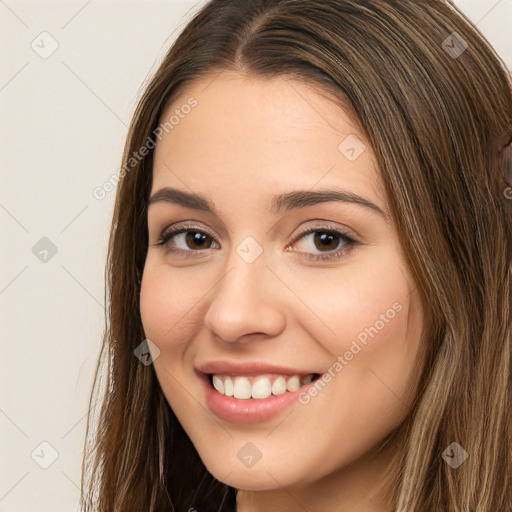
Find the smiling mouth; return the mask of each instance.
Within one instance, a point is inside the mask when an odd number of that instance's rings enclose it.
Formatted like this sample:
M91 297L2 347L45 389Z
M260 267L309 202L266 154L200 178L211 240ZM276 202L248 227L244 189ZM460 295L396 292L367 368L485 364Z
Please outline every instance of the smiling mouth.
M245 375L206 374L211 387L224 396L233 397L237 399L247 400L256 399L263 399L275 396L279 396L290 392L294 392L307 385L317 380L322 375L317 373L314 373L303 376L295 375L284 375L270 374L249 376Z

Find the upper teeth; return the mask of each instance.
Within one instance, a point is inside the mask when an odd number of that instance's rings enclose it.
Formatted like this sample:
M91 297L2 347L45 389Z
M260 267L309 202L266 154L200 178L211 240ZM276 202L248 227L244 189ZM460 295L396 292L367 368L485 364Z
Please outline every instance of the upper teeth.
M213 377L213 386L217 391L226 396L233 396L238 399L248 399L252 398L259 399L267 398L271 395L280 395L288 391L295 391L303 385L308 384L312 381L313 373L302 378L297 375L288 377L282 376L273 379L266 376L249 377L241 376L234 377L216 374Z

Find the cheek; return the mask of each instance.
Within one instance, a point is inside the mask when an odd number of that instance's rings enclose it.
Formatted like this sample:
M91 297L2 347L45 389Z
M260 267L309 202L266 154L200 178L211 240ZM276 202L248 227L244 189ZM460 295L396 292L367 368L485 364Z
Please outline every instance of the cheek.
M370 254L366 257L359 257L348 265L339 269L329 269L315 278L296 283L296 289L304 304L310 306L308 314L296 317L301 323L303 328L314 333L316 339L321 340L325 348L332 354L339 354L349 350L353 340L357 340L361 346L369 346L371 341L373 345L388 343L404 338L407 321L409 304L413 290L397 256L395 250L390 249L379 251L378 258Z
M305 280L300 291L304 303L310 305L315 314L294 315L300 324L300 329L310 333L321 345L325 355L322 359L331 380L327 385L334 392L353 404L347 408L359 413L351 419L341 411L336 421L340 424L353 424L355 431L363 427L366 421L375 424L371 411L378 411L383 407L381 424L376 427L376 432L390 428L399 420L407 400L405 393L413 390L409 384L414 376L414 367L419 349L422 327L422 308L414 287L395 251L381 251L378 258L359 259L352 268L329 272L329 279ZM327 399L328 392L319 401ZM304 403L308 402L310 397L305 396Z
M201 324L200 320L199 305L205 290L195 290L191 285L192 280L185 277L186 272L172 272L169 266L161 263L156 258L152 259L148 254L141 283L140 304L140 313L145 336L153 342L160 350L159 357L154 360L154 369L163 392L168 402L175 411L186 411L192 404L188 403L189 395L183 393L183 388L180 383L190 378L185 361L190 351L190 340L194 339Z
M146 337L156 342L160 349L169 350L179 347L183 347L186 340L191 338L198 325L199 309L204 290L196 288L192 285L194 281L187 278L187 272L171 272L168 265L164 265L152 262L149 256L145 266L141 284L140 303L140 313L143 326Z

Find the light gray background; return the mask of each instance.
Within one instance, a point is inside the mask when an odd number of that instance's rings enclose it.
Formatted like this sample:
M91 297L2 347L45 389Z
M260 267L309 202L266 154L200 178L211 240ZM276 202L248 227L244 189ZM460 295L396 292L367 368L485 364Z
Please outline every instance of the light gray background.
M144 85L183 26L204 2L182 1L29 1L0 0L1 67L0 71L1 147L0 225L3 249L0 270L1 354L0 435L1 441L0 512L67 512L76 510L79 497L80 467L89 395L103 330L104 312L104 270L108 233L115 191L98 201L91 192L118 171L128 124ZM512 69L512 0L460 0L456 2L475 22ZM58 252L48 251L47 237Z

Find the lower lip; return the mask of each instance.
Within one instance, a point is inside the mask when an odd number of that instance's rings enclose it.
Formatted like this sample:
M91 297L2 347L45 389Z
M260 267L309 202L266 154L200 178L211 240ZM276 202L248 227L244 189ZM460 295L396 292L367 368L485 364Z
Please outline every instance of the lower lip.
M264 399L238 399L226 396L220 393L212 387L207 376L202 374L201 379L205 388L206 394L206 402L209 408L214 414L220 418L233 423L258 423L270 420L297 401L300 393L307 392L308 388L316 383L315 382L305 385L293 392L287 392L278 396L274 396Z

